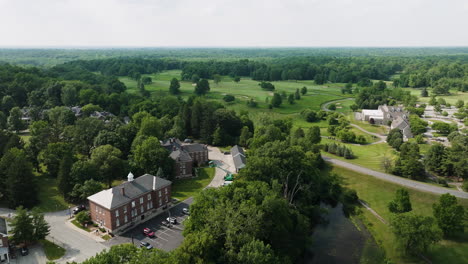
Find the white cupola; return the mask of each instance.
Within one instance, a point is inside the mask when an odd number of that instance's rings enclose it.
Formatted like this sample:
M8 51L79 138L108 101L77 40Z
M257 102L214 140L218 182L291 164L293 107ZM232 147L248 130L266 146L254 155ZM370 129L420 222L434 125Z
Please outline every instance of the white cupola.
M130 182L134 180L134 175L130 172L127 177L129 183Z

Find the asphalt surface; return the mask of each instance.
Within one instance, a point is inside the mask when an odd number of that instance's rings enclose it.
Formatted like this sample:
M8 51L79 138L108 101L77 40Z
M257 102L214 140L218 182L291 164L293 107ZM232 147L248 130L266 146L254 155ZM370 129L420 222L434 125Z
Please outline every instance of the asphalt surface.
M147 242L155 248L161 249L166 251L170 251L178 247L182 242L184 238L182 234L184 227L183 223L188 216L183 213L182 208L188 208L193 202L193 198L188 198L188 199L169 209L168 212L164 212L157 216L149 220L134 227L121 235L116 236L112 239L103 243L105 246L109 247L115 245L126 243L132 243L132 237L134 245L139 246L141 241ZM172 217L176 217L178 223L169 228L161 224L169 215ZM149 228L155 232L155 238L149 238L143 235L143 228Z
M411 188L419 190L436 194L442 194L449 193L459 198L468 199L468 193L455 190L452 190L415 181L389 174L375 171L358 165L353 164L343 161L335 159L322 155L324 160L338 166L344 167L351 170L365 174L387 181L395 183Z

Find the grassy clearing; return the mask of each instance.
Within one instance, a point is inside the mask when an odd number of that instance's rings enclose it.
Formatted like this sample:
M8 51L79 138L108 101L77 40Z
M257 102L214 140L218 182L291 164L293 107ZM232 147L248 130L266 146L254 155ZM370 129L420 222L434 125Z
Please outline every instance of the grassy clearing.
M209 184L212 180L215 174L215 168L204 168L198 170L198 177L194 178L174 180L172 188L172 197L182 201L188 198L197 194Z
M332 171L343 177L346 185L348 187L357 191L359 197L367 203L379 214L386 220L390 220L390 213L387 208L388 203L393 199L396 190L402 186L388 182L366 175L362 174L340 167L335 166ZM400 250L396 246L396 241L388 226L382 223L370 213L363 208L361 217L369 230L373 235L375 239L385 250L387 257L398 263L423 263L418 259L412 259L399 255ZM434 263L468 263L468 234L455 240L444 240L432 247L426 255ZM432 216L432 204L438 200L438 195L419 191L412 189L408 189L411 199L413 211L418 214ZM468 208L468 200L459 198L459 202L466 208Z
M51 261L56 260L64 256L66 250L50 241L46 240L42 240L41 243L44 249L45 254L47 258L47 259Z
M67 203L59 191L57 185L57 179L50 178L44 175L36 176L39 183L39 190L38 194L39 198L39 205L37 206L40 212L50 212L64 210L68 208L72 204Z
M385 156L394 159L396 156L395 152L389 145L385 143L381 143L372 145L357 145L347 144L335 141L330 139L322 138L322 143L327 143L336 142L345 145L352 150L357 157L356 159L347 160L341 157L327 153L323 153L326 155L338 159L342 160L358 165L378 171L385 172L381 165L382 160Z

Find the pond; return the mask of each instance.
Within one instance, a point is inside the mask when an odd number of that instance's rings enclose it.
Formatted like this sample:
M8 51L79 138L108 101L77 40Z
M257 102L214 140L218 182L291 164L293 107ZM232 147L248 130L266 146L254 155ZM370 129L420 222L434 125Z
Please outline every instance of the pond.
M356 220L356 225L348 218L344 214L342 208L342 204L339 204L334 208L327 206L328 214L325 218L328 222L317 226L312 235L313 244L310 247L303 263L308 264L320 264L324 263L331 264L337 263L344 264L375 263L376 259L371 260L367 259L367 256L363 256L363 252L372 253L380 251L370 234L360 220Z

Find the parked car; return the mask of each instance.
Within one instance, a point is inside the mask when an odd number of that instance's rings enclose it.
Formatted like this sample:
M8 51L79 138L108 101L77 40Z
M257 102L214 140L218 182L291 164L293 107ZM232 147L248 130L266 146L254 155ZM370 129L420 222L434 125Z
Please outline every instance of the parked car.
M182 211L184 214L189 215L190 213L188 208L183 208Z
M164 220L163 222L162 220L162 225L167 227L170 228L172 227L172 224L169 222Z
M223 185L224 186L226 186L233 183L233 181L225 181Z
M27 247L22 247L20 251L22 256L25 256L29 254L29 251Z
M166 220L171 224L177 224L177 219L174 217L168 217Z
M193 143L193 140L188 138L187 137L184 141L184 143Z
M74 208L73 209L73 214L75 215L82 211L86 210L86 209L85 205L80 205Z
M143 230L143 234L148 237L152 238L155 237L155 233L149 228L144 228Z
M140 241L140 247L146 248L147 249L151 249L153 248L152 245L151 246L148 242L142 241Z

